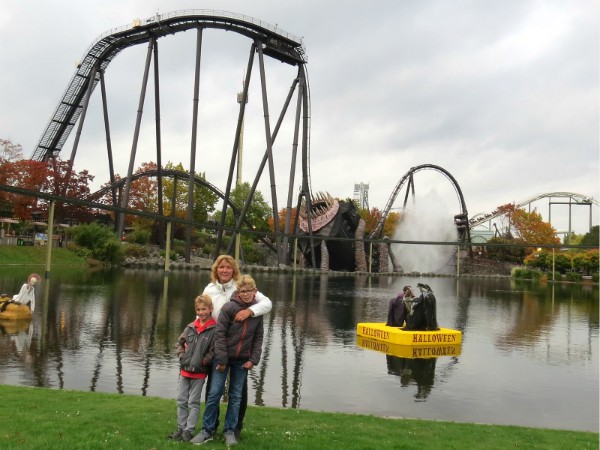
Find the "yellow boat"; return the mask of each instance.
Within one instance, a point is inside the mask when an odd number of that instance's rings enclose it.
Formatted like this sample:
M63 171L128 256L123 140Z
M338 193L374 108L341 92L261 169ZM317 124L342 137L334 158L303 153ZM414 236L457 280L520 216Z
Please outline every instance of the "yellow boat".
M357 346L365 349L377 351L392 356L411 359L417 359L436 358L442 356L459 356L461 353L461 344L455 344L428 346L404 345L398 345L367 338L360 336L356 337Z
M0 319L8 319L12 320L19 319L32 319L32 314L29 306L12 303L7 305L6 309L0 313ZM9 301L11 299L8 297L0 297L0 304L5 301Z
M462 335L461 331L445 328L440 328L435 331L410 331L397 327L386 326L384 322L378 322L374 323L357 323L356 335L371 339L397 345L410 346L435 346L458 345L462 344Z

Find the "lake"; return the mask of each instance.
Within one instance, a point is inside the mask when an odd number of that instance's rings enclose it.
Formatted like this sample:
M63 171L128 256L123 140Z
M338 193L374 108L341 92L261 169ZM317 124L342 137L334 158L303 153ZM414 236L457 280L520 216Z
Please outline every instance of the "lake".
M599 293L598 284L534 284L497 277L473 278L346 275L292 274L251 271L260 290L273 300L273 311L266 317L262 362L249 373L249 404L262 406L359 413L388 417L402 417L592 431L599 432L599 361L598 357ZM55 270L37 289L36 311L31 322L0 321L0 384L176 398L178 370L175 343L184 326L194 318L193 299L209 283L209 271L175 271L165 277L161 271L139 269L96 272ZM356 337L356 323L385 321L388 301L406 284L416 287L418 282L430 284L437 298L437 315L440 326L463 331L462 346L407 348L394 348ZM18 268L4 270L0 277L1 291L16 293L32 269Z

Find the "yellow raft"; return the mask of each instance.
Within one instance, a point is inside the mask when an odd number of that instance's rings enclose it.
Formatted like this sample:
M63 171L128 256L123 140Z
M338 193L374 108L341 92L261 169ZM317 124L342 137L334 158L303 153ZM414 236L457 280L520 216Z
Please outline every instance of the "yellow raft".
M4 311L0 312L0 319L7 319L11 320L20 319L32 319L32 314L29 306L11 303L7 307ZM11 299L7 297L0 297L0 304Z
M367 338L360 336L356 336L356 342L358 347L383 353L392 356L410 359L420 359L437 358L443 356L459 356L461 353L461 344L455 344L428 346L404 345L391 344L386 342Z
M358 323L356 332L357 336L402 346L436 346L459 345L462 343L462 335L461 331L445 328L440 328L435 331L407 331L397 327L391 327L387 326L382 322L374 323Z

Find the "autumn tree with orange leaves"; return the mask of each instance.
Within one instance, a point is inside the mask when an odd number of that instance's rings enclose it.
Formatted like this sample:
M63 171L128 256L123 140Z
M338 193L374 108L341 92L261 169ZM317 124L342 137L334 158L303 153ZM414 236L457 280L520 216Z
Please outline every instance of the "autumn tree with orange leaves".
M553 245L560 244L560 240L557 235L555 229L548 223L543 221L542 217L535 208L532 212L528 212L521 208L517 208L514 203L498 206L497 211L503 213L503 217L499 218L503 232L503 237L511 239L513 238L523 242L543 246L544 244Z
M285 229L285 224L287 213L287 208L284 208L278 211L278 225L277 230L279 233L283 233ZM296 219L296 208L291 208L290 229L290 233L293 233L295 229ZM268 221L269 228L271 231L275 231L274 222L274 218L269 216Z
M48 169L45 163L23 159L22 154L22 148L20 144L14 144L10 140L0 139L0 184L18 187L34 191L39 191L43 189L48 177ZM38 207L38 202L36 198L12 193L4 191L0 191L0 215L3 217L13 217L27 220L31 219L31 215Z
M365 222L365 235L368 235L374 231L383 214L378 208L373 207L370 211L366 209L359 210L359 215ZM393 236L396 229L400 221L400 213L394 212L389 212L384 223L383 231L383 235L389 237Z
M58 196L62 196L80 199L84 199L88 197L90 193L90 189L89 184L96 178L85 169L78 172L75 171L69 162L58 159L53 159L48 165L47 178L42 188L44 192L50 193ZM94 215L95 211L91 211L89 207L80 205L58 202L55 204L55 222L59 223L65 219L74 219L80 222L88 222L94 219ZM38 208L46 217L48 209L48 202L42 201L38 204Z

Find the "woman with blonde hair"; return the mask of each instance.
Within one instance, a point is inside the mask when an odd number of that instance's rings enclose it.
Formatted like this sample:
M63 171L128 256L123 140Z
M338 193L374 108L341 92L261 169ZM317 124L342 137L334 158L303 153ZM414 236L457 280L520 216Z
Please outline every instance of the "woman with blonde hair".
M236 289L236 282L240 274L239 267L237 263L233 257L229 255L219 255L211 267L211 281L204 289L203 294L208 294L211 298L213 302L213 317L217 321L221 309L224 304L230 300L232 294ZM255 298L257 303L247 310L241 311L234 319L239 322L244 320L251 316L261 316L269 313L272 308L272 304L269 298L257 291Z

